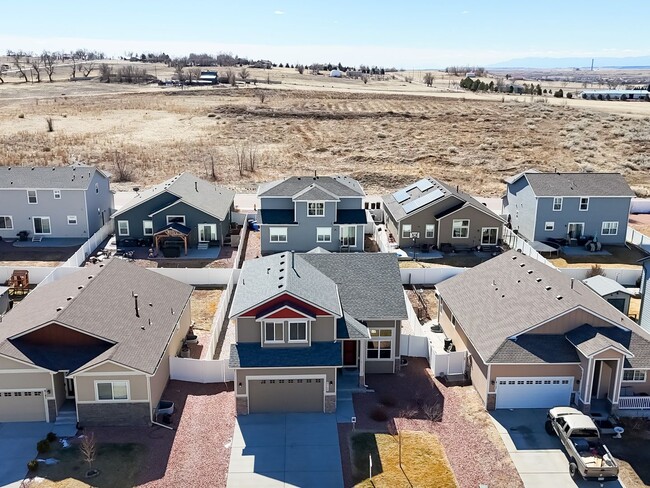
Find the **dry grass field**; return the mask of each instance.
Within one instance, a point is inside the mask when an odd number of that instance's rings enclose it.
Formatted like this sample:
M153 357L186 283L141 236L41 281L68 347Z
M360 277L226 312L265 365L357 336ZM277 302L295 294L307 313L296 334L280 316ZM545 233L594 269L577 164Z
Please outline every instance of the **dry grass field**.
M565 171L621 171L640 197L650 195L650 102L606 102L459 93L446 76L438 72L434 88L404 81L404 73L384 81L336 80L324 76L300 75L293 70L250 70L259 84L184 89L110 84L89 81L19 84L13 79L0 87L0 165L59 165L79 160L99 165L115 174L115 158L126 162L133 182L115 186L119 189L153 184L186 169L207 178L214 159L218 182L240 191L254 191L259 182L294 174L348 174L360 180L368 193L384 192L428 174L459 185L463 190L486 196L499 196L503 190L502 179L526 168ZM244 144L256 151L257 167L240 175L233 153ZM52 117L54 132L47 132L46 117ZM265 92L264 102L257 94ZM268 74L273 84L265 83Z

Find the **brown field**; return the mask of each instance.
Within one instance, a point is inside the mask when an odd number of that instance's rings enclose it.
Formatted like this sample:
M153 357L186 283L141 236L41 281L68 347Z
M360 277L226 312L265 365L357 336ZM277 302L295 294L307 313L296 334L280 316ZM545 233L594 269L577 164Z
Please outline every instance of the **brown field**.
M360 180L369 193L385 192L425 175L433 175L482 196L499 196L503 190L502 178L527 168L564 171L617 171L623 173L639 196L650 196L650 102L603 102L523 96L477 95L454 90L453 79L437 72L434 88L404 81L405 72L389 76L383 81L338 80L323 76L300 75L293 70L250 70L259 84L184 89L110 84L89 81L19 84L12 76L0 89L0 165L59 165L78 160L96 164L114 173L115 157L126 160L134 180L116 188L152 184L186 169L206 178L213 157L219 182L240 191L254 191L259 182L293 174L348 174ZM233 150L244 143L257 150L257 170L238 172ZM54 119L54 132L46 132L46 116ZM256 94L262 90L268 95L263 103ZM166 77L161 66L157 76ZM273 84L265 84L268 74Z

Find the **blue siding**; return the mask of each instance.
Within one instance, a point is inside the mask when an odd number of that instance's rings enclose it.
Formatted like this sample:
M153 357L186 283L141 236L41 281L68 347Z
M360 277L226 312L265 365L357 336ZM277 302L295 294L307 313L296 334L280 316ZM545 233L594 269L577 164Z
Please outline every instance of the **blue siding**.
M294 203L291 197L281 198L271 198L267 197L265 198L260 198L260 209L294 209Z

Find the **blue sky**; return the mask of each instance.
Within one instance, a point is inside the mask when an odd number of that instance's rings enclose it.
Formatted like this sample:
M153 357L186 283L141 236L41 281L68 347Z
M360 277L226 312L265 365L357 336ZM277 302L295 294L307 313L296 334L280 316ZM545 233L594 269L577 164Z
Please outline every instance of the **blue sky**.
M647 55L647 15L643 1L637 6L611 1L523 1L519 0L471 1L371 1L211 0L176 1L160 0L110 1L29 0L27 13L26 2L3 0L1 8L3 21L0 30L0 51L23 49L38 52L44 50L97 49L116 56L129 52L166 52L175 56L191 52L229 52L286 63L328 61L354 65L371 64L409 68L443 67L452 64L488 64L520 57L618 57Z

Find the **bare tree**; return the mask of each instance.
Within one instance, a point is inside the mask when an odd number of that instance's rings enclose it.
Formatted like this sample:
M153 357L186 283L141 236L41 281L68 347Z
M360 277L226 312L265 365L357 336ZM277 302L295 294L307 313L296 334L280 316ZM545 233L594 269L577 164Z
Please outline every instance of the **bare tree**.
M185 79L184 67L181 63L177 63L174 70L174 73L180 83L183 83Z
M41 71L42 69L41 58L37 56L30 58L30 67L36 74L36 78L37 76L36 82L39 83L41 82Z
M127 182L132 180L132 173L126 161L118 151L115 151L114 156L114 164L116 175L116 182Z
M43 68L47 75L50 82L54 82L52 78L55 70L55 55L47 51L43 51L41 58L43 64Z
M210 161L211 165L210 166L211 172L211 176L213 180L217 180L216 169L216 165L214 155L211 154L210 157Z
M304 65L300 64L296 64L295 69L302 75L304 72Z
M96 65L93 61L88 61L83 64L79 65L84 77L88 77L93 70L95 69Z
M53 120L51 117L47 117L46 119L47 129L48 132L52 132L54 131L53 124Z
M267 90L263 89L257 89L255 92L256 97L259 99L261 104L263 104L267 97Z
M3 79L8 69L6 64L0 64L0 84L2 84L4 83L4 79Z
M106 63L102 63L99 68L100 76L100 80L101 82L110 83L112 72L112 67Z
M248 78L250 74L248 69L246 67L242 67L239 73L240 78L244 81Z
M362 74L361 79L365 85L366 84L367 84L369 80L369 76L367 75L363 75Z
M430 87L432 86L434 81L434 77L432 73L428 72L424 74L423 80L426 85L426 86Z
M23 78L26 83L29 81L25 72L25 60L26 54L21 51L13 52L11 56L15 67L18 72L18 75Z
M240 177L243 176L245 169L246 156L245 145L242 143L238 143L233 145L233 149L234 161L238 169Z
M258 149L257 145L252 145L248 144L246 148L247 149L248 163L248 170L254 173L256 169L258 162Z
M78 67L77 61L78 62L77 54L73 52L71 53L70 54L70 58L71 66L70 64L71 72L70 79L75 80Z
M189 83L192 84L192 81L197 81L199 78L201 74L201 69L198 67L192 67L194 68L190 68L187 70L188 78Z
M89 467L89 471L92 471L92 464L95 460L97 455L97 448L93 432L84 436L80 445L80 452L84 461L88 463Z

